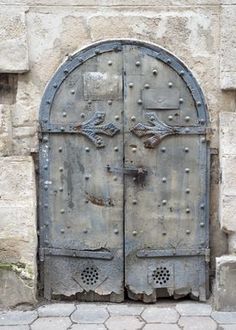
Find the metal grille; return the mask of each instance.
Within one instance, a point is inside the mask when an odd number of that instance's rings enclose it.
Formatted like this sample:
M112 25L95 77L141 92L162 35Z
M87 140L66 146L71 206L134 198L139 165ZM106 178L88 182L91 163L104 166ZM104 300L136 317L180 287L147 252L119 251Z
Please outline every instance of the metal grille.
M98 270L94 267L90 266L91 267L87 267L82 271L81 275L81 279L83 283L89 286L92 286L98 282L99 278L99 274Z
M170 275L171 276L170 270L165 267L157 267L152 273L152 277L153 281L155 284L164 285L166 284L167 285L170 279Z

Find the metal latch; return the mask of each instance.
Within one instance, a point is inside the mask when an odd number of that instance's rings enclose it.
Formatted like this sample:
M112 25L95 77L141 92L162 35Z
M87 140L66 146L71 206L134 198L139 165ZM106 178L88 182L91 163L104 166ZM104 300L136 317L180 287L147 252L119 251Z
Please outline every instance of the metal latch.
M147 175L148 173L147 169L141 167L135 168L137 167L127 167L119 168L113 167L109 165L106 166L108 172L113 173L118 173L126 175L130 175L136 177L141 177Z

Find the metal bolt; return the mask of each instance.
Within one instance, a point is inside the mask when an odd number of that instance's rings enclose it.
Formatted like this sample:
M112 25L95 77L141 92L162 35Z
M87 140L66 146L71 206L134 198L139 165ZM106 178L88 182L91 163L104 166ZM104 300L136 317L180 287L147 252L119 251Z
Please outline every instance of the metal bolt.
M138 60L136 63L137 68L138 67L140 66L140 62Z
M112 61L110 59L108 62L109 67L110 66L112 65Z
M134 84L131 82L130 84L129 82L129 87L132 88L133 88Z
M152 71L154 75L157 75L158 71L157 69L153 69L153 71Z
M149 89L150 87L150 85L149 84L145 84L144 87L145 89Z
M162 182L166 182L166 177L163 177L162 180Z
M132 233L134 237L135 236L137 235L137 231L134 230Z
M187 147L185 147L184 150L186 153L189 152L189 148Z
M164 147L162 147L161 150L163 153L166 152L166 148Z
M134 153L138 150L136 148L132 148L132 152Z
M75 94L75 90L72 89L71 92L71 94Z
M165 205L167 204L167 200L162 200L162 204Z
M66 111L65 113L64 111L62 115L64 116L62 117L64 117L68 116L67 115Z
M190 171L190 169L189 168L185 168L185 173L189 173Z
M119 230L118 229L114 229L114 233L117 234L119 233Z
M66 231L63 229L61 229L60 232L63 233Z
M188 188L184 191L188 194L190 193L190 189Z
M180 98L179 101L180 105L181 104L184 102L183 98Z
M61 152L62 152L62 147L59 147L58 151Z
M61 193L63 191L63 187L60 187L59 190Z
M190 213L190 209L188 208L186 208L186 213Z
M63 167L60 167L59 170L61 173L63 171Z
M83 113L81 113L80 117L83 118L85 117L85 114Z
M187 123L190 119L190 117L188 116L187 117L186 115L185 120Z
M173 85L173 83L171 82L170 83L169 81L168 86L170 89Z
M63 210L62 208L60 211L61 214L64 214L65 212L64 208Z
M205 225L202 221L200 224L200 227L204 227Z
M186 234L190 234L190 230L186 230Z
M141 105L142 104L142 100L140 99L136 102Z
M86 152L89 152L90 150L89 146L88 148L87 146L85 149Z
M168 118L170 121L174 118L173 117L172 115L169 115Z
M112 100L108 100L108 105L111 105L112 104Z
M137 203L137 200L133 200L132 203L134 205L138 204Z
M118 121L120 118L117 114L115 117L115 121L116 119Z

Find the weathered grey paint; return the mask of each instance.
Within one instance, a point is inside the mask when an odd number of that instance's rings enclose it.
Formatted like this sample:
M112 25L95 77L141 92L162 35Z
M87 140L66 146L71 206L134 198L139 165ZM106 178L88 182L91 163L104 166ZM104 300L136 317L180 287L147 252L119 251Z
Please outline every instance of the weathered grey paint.
M41 104L41 122L42 142L40 148L40 215L41 223L40 248L45 297L61 295L67 296L76 295L81 299L99 299L122 300L125 287L131 298L154 302L157 297L167 293L176 297L188 294L205 301L208 288L208 149L206 141L207 115L205 102L201 90L189 70L175 57L159 47L134 41L123 40L102 42L87 48L71 57L62 65L48 85Z

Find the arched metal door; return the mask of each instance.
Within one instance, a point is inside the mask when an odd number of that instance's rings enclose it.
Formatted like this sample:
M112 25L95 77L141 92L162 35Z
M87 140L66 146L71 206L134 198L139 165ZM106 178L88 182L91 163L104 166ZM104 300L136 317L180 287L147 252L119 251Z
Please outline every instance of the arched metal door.
M175 57L161 48L140 42L123 40L97 43L70 57L58 70L47 87L41 105L40 182L40 250L41 272L45 297L72 296L85 300L99 300L122 301L125 288L130 298L154 302L159 296L170 295L177 297L189 294L202 300L206 299L208 288L208 172L207 117L206 106L200 89L189 70Z

